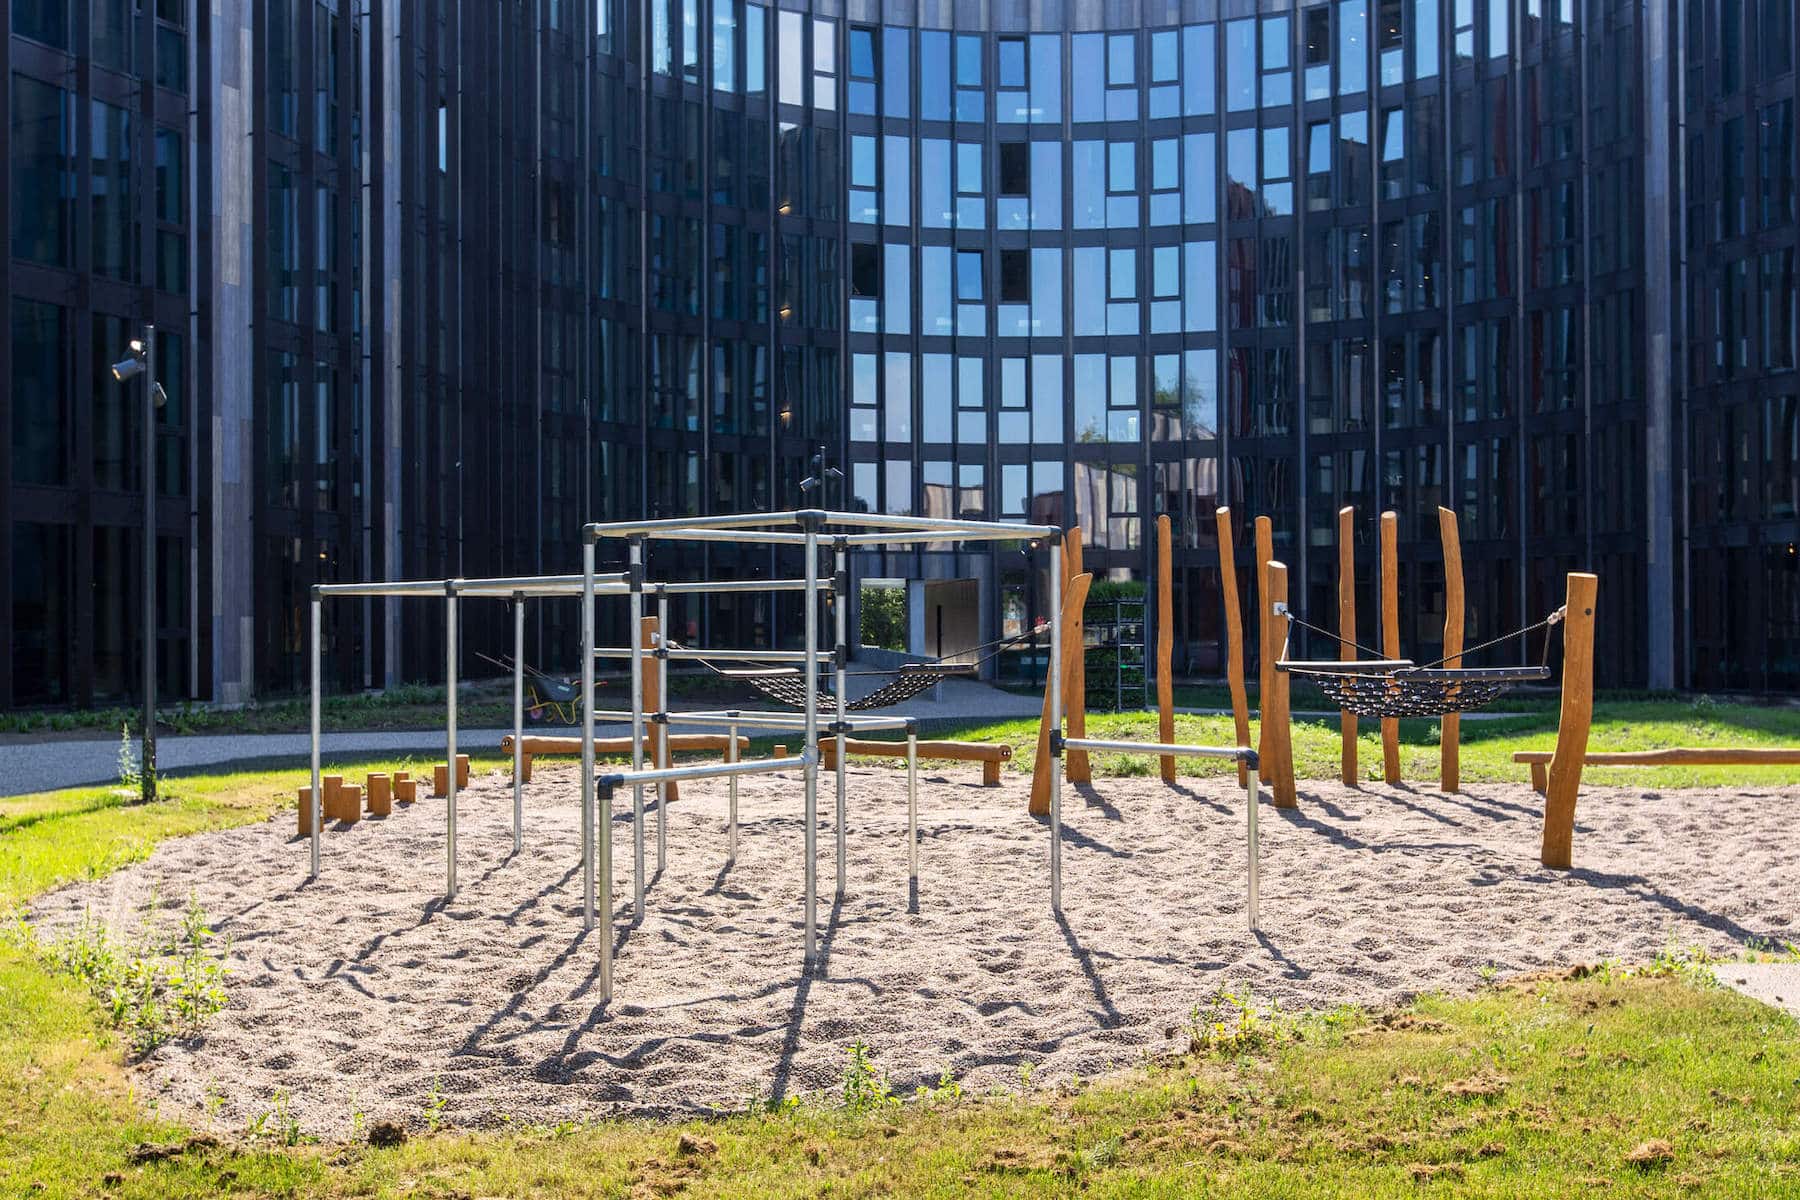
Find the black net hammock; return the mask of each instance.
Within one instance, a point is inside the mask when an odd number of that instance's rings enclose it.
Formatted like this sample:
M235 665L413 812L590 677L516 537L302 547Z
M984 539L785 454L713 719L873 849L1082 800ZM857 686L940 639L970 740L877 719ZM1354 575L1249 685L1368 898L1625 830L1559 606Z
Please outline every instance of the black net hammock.
M1544 630L1542 659L1538 665L1487 667L1446 667L1451 655L1422 665L1409 660L1380 658L1378 652L1352 642L1357 652L1377 655L1371 659L1333 660L1289 660L1287 650L1295 625L1338 642L1339 635L1309 624L1283 605L1276 610L1290 622L1277 670L1307 678L1341 709L1370 718L1436 717L1451 713L1480 710L1517 685L1550 679L1549 657L1554 630L1565 616L1562 607L1537 622L1462 651L1465 657L1508 640Z
M847 678L885 678L889 681L861 697L846 701L846 711L867 711L897 705L918 696L948 678L975 678L981 666L1010 646L1037 636L1050 628L1045 622L1026 632L980 645L959 653L980 655L969 661L938 661L904 664L893 669L848 671ZM701 658L702 665L721 677L747 684L770 699L797 710L805 707L807 677L801 668L726 668ZM816 701L821 708L836 707L837 695L822 685L816 691Z

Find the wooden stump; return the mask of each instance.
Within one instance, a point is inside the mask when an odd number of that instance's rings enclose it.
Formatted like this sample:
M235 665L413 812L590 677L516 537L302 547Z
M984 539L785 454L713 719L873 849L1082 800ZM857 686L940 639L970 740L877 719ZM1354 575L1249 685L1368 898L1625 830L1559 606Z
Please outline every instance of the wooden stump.
M1347 506L1340 509L1338 515L1338 589L1340 661L1350 661L1357 658L1356 639L1356 598L1354 524L1354 507ZM1347 709L1340 709L1341 762L1340 767L1341 782L1347 787L1356 787L1359 782L1358 755L1358 715Z
M1391 660L1400 658L1397 534L1397 514L1388 510L1380 515L1381 610L1384 654ZM1380 722L1382 738L1384 780L1391 785L1401 781L1397 718L1383 717Z
M433 767L433 789L432 794L433 798L443 798L448 796L449 788L449 777L447 765L439 764Z
M784 744L775 744L772 748L772 757L777 758L784 758L788 757L788 747Z
M465 754L458 754L456 758L457 786L459 790L468 788L470 780L470 763L469 756Z
M369 814L379 816L390 816L392 809L391 777L384 773L371 773L367 778L367 807Z
M1175 731L1173 699L1172 658L1173 653L1172 580L1174 565L1172 555L1172 523L1167 513L1157 517L1158 576L1156 583L1156 666L1160 740L1166 744L1174 743ZM1175 783L1177 765L1174 755L1163 755L1160 760L1160 772L1164 783Z
M309 836L313 830L313 823L312 788L308 786L298 789L298 833L302 836ZM321 827L325 816L321 811Z
M363 789L360 785L342 785L339 794L339 820L346 824L355 824L360 820L362 813Z
M394 797L397 802L410 805L416 802L420 781L409 778L395 780L394 789Z
M1218 538L1222 597L1225 610L1225 624L1227 636L1227 676L1232 702L1237 745L1243 747L1251 746L1244 662L1242 611L1237 582L1230 508L1217 507L1215 514ZM1247 786L1246 768L1241 763L1237 766L1239 787Z
M1567 578L1561 705L1557 742L1548 773L1540 861L1547 867L1567 869L1571 866L1573 827L1577 800L1591 724L1593 695L1593 652L1597 575L1571 572Z
M322 795L321 804L322 819L327 821L340 819L340 794L343 784L343 777L339 775L322 775L321 780Z

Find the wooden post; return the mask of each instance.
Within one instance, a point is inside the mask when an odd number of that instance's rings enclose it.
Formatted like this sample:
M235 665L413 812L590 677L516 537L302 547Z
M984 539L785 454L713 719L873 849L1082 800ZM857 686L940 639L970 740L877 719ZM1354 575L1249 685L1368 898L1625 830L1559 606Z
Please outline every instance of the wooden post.
M1338 512L1338 592L1340 661L1351 661L1357 658L1356 639L1356 594L1354 528L1354 506L1344 506ZM1347 787L1355 787L1359 784L1357 715L1347 709L1340 709L1341 760L1341 782Z
M1028 811L1033 815L1044 816L1049 814L1053 763L1050 752L1052 688L1062 687L1066 689L1073 659L1081 655L1081 647L1074 642L1073 628L1079 623L1082 607L1085 603L1092 577L1088 572L1070 579L1064 595L1062 610L1062 662L1048 664L1046 674L1046 687L1040 721Z
M776 744L772 746L772 757L777 758L784 758L788 757L788 747L784 744Z
M448 796L448 767L442 763L433 766L433 798L441 798Z
M407 778L396 780L394 786L394 795L397 802L410 805L417 801L417 791L420 784L419 780Z
M1075 615L1073 634L1075 651L1064 696L1064 709L1067 719L1067 736L1079 738L1085 737L1085 630L1084 613L1078 609ZM1070 580L1083 573L1083 544L1080 526L1076 524L1066 532L1064 544L1065 575L1062 584L1066 595ZM1092 773L1088 751L1080 749L1068 749L1065 753L1065 776L1071 783L1091 783Z
M344 778L340 775L322 775L321 780L322 795L320 803L321 819L326 821L339 819L340 795Z
M1269 567L1272 560L1272 522L1267 516L1258 516L1254 522L1254 541L1257 582L1255 597L1259 643L1259 714L1257 747L1260 755L1266 755L1269 749L1267 737L1269 696L1273 687L1274 663L1279 654L1279 644L1273 652L1268 645L1272 619L1269 604Z
M1172 584L1173 569L1172 550L1172 523L1167 513L1157 517L1156 669L1160 740L1166 744L1174 742L1175 733L1173 703L1172 658L1173 647ZM1176 758L1170 754L1161 757L1161 777L1165 783L1174 783L1176 779Z
M661 673L658 667L658 659L647 653L641 657L643 709L646 714L663 711L663 698L661 692ZM668 756L658 754L662 739L656 736L658 726L647 719L644 728L647 755L654 770L669 767ZM646 651L653 651L658 645L659 621L654 615L640 618L640 643ZM664 789L662 794L665 801L671 805L679 800L679 792L675 781L666 781L658 786Z
M1380 515L1381 615L1384 653L1388 659L1399 659L1401 655L1399 627L1397 539L1397 514L1387 510ZM1384 779L1389 785L1399 783L1401 778L1398 738L1398 718L1384 717L1379 721L1382 735Z
M338 794L339 820L346 824L356 824L362 816L363 790L362 786L346 784L340 787Z
M391 814L392 804L391 779L386 773L370 773L367 778L367 798L368 810L371 815L387 816Z
M298 789L298 834L302 836L309 836L312 832L312 789L309 785ZM321 811L321 824L325 818L325 814Z
M459 790L467 788L470 780L470 760L468 755L459 753L456 757L457 786Z
M1242 612L1236 577L1234 544L1229 507L1220 506L1215 511L1219 549L1222 600L1225 608L1227 676L1232 702L1237 745L1250 746L1250 737L1244 663ZM1247 785L1245 767L1238 764L1239 787Z
M1275 808L1297 808L1297 797L1291 749L1291 716L1289 702L1289 676L1270 667L1271 681L1263 696L1262 713L1267 757L1261 767L1263 777L1269 780ZM1269 563L1269 591L1265 606L1266 650L1272 664L1279 658L1287 627L1287 619L1275 617L1272 610L1275 604L1285 604L1288 599L1287 567L1278 561Z
M1461 551L1457 517L1455 511L1439 506L1438 516L1444 559L1445 587L1445 612L1443 636L1444 667L1461 667L1464 638L1465 600ZM1440 792L1453 793L1460 791L1460 713L1448 712L1442 715L1440 745Z
M1591 725L1593 696L1593 650L1597 576L1586 573L1570 573L1567 578L1561 708L1556 748L1549 767L1541 848L1541 863L1549 868L1571 867L1573 826L1577 799Z

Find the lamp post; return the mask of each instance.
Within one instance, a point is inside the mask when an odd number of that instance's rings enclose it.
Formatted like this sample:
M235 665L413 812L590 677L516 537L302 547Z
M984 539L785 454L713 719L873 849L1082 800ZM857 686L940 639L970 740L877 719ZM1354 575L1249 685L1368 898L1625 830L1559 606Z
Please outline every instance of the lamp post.
M803 495L807 495L816 489L820 491L820 502L828 505L829 501L822 486L827 481L839 481L841 494L843 473L838 467L830 465L830 456L826 444L819 444L817 451L810 461L816 473L800 480L799 487Z
M155 325L146 323L139 338L129 342L127 355L110 367L115 380L125 385L140 375L146 376L143 409L144 427L142 464L144 491L143 629L145 638L141 761L142 803L156 800L155 705L157 642L156 609L156 514L156 445L155 412L167 399L156 377Z

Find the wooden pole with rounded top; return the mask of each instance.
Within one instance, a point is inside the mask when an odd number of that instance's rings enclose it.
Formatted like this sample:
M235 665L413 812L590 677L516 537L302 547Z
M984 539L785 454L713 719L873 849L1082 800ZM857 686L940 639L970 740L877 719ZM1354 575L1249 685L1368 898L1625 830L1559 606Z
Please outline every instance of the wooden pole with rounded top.
M1230 507L1220 506L1215 512L1219 550L1221 593L1225 611L1227 679L1232 701L1237 746L1250 746L1250 736L1244 661L1242 611L1237 581ZM1238 769L1240 787L1247 785L1246 768L1240 762Z
M1397 514L1387 510L1380 515L1379 532L1381 583L1381 616L1384 654L1391 660L1401 657L1398 600ZM1398 739L1398 718L1384 716L1380 722L1382 738L1384 779L1390 785L1400 783L1401 775Z
M1570 573L1567 578L1564 624L1564 653L1560 715L1557 742L1548 773L1541 846L1541 863L1549 868L1571 867L1574 816L1591 724L1593 697L1593 653L1597 576L1586 573Z
M1270 782L1274 806L1278 808L1296 808L1297 800L1291 745L1291 714L1289 704L1289 676L1272 665L1280 658L1288 627L1287 617L1275 615L1275 605L1285 605L1288 600L1288 572L1285 564L1271 560L1268 571L1269 587L1263 602L1264 658L1270 665L1266 673L1269 682L1262 695L1262 719L1264 754L1261 771Z
M1356 596L1354 532L1354 506L1344 506L1338 512L1338 592L1340 661L1356 660ZM1341 783L1354 788L1358 783L1358 735L1357 714L1347 709L1340 709L1341 760L1340 769Z
M1272 522L1267 516L1257 516L1253 524L1256 571L1256 603L1258 616L1257 626L1259 641L1259 712L1257 748L1260 756L1268 753L1269 700L1274 684L1274 662L1280 651L1270 652L1268 633L1271 626L1269 566L1272 561Z
M1035 816L1047 816L1050 812L1055 762L1050 753L1050 738L1052 730L1053 688L1066 688L1071 669L1071 656L1080 654L1080 648L1072 643L1072 630L1085 603L1092 576L1085 572L1069 580L1063 596L1062 621L1062 663L1049 663L1046 674L1046 687L1034 762L1028 813Z
M1071 630L1072 642L1065 642L1065 653L1072 655L1064 698L1068 736L1078 738L1086 737L1085 718L1085 638L1084 613L1077 608L1072 623L1064 627ZM1062 582L1066 596L1070 580L1084 573L1081 526L1075 525L1067 531L1064 538L1064 578ZM1065 752L1064 777L1073 783L1089 783L1092 776L1090 759L1087 750L1071 748Z
M1440 506L1437 512L1444 558L1445 592L1445 612L1443 636L1444 667L1453 669L1461 667L1464 641L1465 599L1462 560L1457 517L1454 511ZM1453 793L1460 791L1460 713L1446 711L1441 720L1440 755L1440 792Z
M1172 666L1173 639L1172 590L1173 561L1172 556L1172 522L1167 513L1157 517L1156 670L1159 722L1159 738L1165 744L1174 743L1174 722ZM1160 762L1161 776L1164 783L1174 783L1176 779L1176 758L1171 755L1163 755Z

